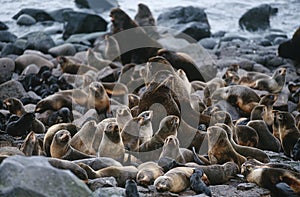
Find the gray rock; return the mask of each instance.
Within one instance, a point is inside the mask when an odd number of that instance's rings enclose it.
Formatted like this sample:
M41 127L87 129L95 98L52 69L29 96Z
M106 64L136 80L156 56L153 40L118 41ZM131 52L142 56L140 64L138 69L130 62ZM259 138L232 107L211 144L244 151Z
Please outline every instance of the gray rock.
M0 168L1 173L0 176L0 186L1 184L0 196L42 196L50 197L57 196L90 196L92 193L84 183L68 170L62 170L55 168L50 165L45 157L36 156L32 157L17 156L13 156L6 159L1 163Z
M71 44L70 43L66 43L66 44L61 45L51 48L50 48L48 52L53 56L56 57L60 55L65 56L74 56L76 52L76 51L75 47Z
M246 38L241 36L235 35L227 35L219 40L222 42L230 42L234 40L238 40L245 41L248 39Z
M267 68L260 64L254 64L253 67L253 71L254 71L262 73L270 73L271 72L270 69Z
M173 29L172 31L176 30L180 32L178 36L183 38L187 38L186 35L188 35L188 41L191 38L198 41L199 40L203 38L208 37L211 35L210 30L210 26L205 12L204 9L203 9L196 7L189 6L187 7L176 7L172 8L168 11L159 15L157 20L157 24L160 26L167 27Z
M83 163L89 166L93 169L97 171L98 170L111 166L116 166L121 167L122 165L121 163L111 158L107 157L95 157L97 158L92 158L77 160L73 161L74 163L79 164L79 163Z
M117 0L103 0L99 1L91 0L75 0L76 5L81 8L88 8L100 13L111 10L112 8L119 7L118 2Z
M107 25L108 23L101 17L97 15L80 12L70 11L65 11L64 14L65 19L67 23L64 30L63 35L63 39L65 39L69 38L72 34L85 33L97 32L102 31L106 31L107 29Z
M28 26L35 24L37 21L31 16L27 14L23 14L19 16L17 20L17 24L19 25L23 25Z
M104 178L99 178L91 180L89 180L87 185L88 185L91 190L94 191L100 188L107 187L117 187L117 182L115 178L113 177L102 177Z
M217 44L216 39L210 38L205 38L201 39L198 43L202 45L204 48L209 49L213 49Z
M0 41L3 42L15 42L17 38L17 36L10 32L6 30L1 30L0 33Z
M124 188L116 187L110 187L108 188L101 188L97 189L94 193L93 191L93 196L96 197L125 197L125 190Z
M26 92L21 83L17 81L13 80L11 80L1 84L0 87L0 100L3 100L10 97L15 97L20 99L21 98L26 94Z
M21 72L29 65L34 64L38 66L39 68L43 66L47 66L51 68L55 67L53 63L38 55L34 54L25 54L20 56L15 60L16 66L16 70L20 72Z
M35 110L36 105L34 104L28 104L24 106L24 109L28 112L34 112Z
M270 5L266 4L262 4L262 5L252 8L249 10L244 14L242 16L239 20L239 25L241 29L245 29L249 31L265 30L269 28L270 28L270 16L271 16L277 13L278 9L276 8L272 8Z
M253 183L240 183L237 187L238 190L245 190L243 191L248 190L249 190L255 187L257 185Z
M181 48L186 47L190 44L187 40L180 38L175 38L172 36L165 36L167 37L163 37L157 40L159 44L160 44L165 48L173 51L177 51Z
M0 30L7 30L8 28L8 26L6 24L1 21L0 22Z
M209 188L211 191L213 196L224 197L230 196L234 196L253 197L257 197L266 196L270 195L270 191L266 189L261 188L257 186L256 186L253 188L245 191L241 190L237 190L237 188L231 185L216 185L214 186L209 186Z
M52 35L56 34L60 34L62 33L64 28L63 29L63 24L57 26L53 26L47 27L43 30L46 34ZM55 42L56 44L56 41Z
M39 67L34 64L31 64L29 65L25 68L21 74L21 76L25 76L31 74L37 74L39 71Z
M26 8L21 10L18 13L12 17L13 19L17 20L19 17L20 16L24 14L30 15L32 17L37 21L50 21L54 19L45 11L41 9L30 8Z
M73 9L71 8L64 8L60 9L47 12L49 13L49 14L55 21L60 22L64 22L64 15L63 13L67 11L73 11Z
M23 54L24 50L16 45L17 44L13 43L15 44L9 43L5 45L1 51L1 57L5 57L12 54L16 55L20 55Z
M8 58L0 58L0 84L9 80L12 78L13 72L15 69L15 62L12 60Z
M27 38L27 42L26 49L29 49L36 50L40 51L44 53L47 53L49 49L55 46L55 43L51 37L47 34L43 32L39 31L38 32L34 32L30 33L25 36Z
M289 39L281 37L276 37L273 42L274 45L279 45L283 43L288 41Z
M271 33L273 34L269 34L264 37L266 39L270 41L271 42L275 42L273 41L277 38L283 38L287 39L288 38L287 35L283 34L281 34L275 33L277 34Z

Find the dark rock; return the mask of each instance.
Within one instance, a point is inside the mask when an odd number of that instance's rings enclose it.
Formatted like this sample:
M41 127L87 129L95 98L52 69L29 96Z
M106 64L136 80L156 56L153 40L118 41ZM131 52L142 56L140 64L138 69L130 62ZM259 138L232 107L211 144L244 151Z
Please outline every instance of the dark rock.
M239 25L241 29L245 29L249 31L265 30L269 28L270 28L270 16L271 16L277 13L278 9L276 8L272 8L270 5L266 4L265 4L260 5L260 6L252 8L249 10L244 14L242 16L239 20Z
M76 48L72 44L66 43L67 44L60 45L52 48L48 50L49 54L50 54L55 57L60 55L65 56L74 56L76 52Z
M201 39L198 43L202 45L204 48L209 49L213 49L217 44L216 40L212 38L205 38Z
M23 25L28 26L32 25L36 23L36 20L31 16L27 14L23 14L19 16L17 20L17 24L19 25Z
M23 54L24 50L23 49L19 47L15 44L13 44L9 43L5 45L1 51L1 57L4 57L11 54L19 55Z
M215 37L220 38L224 36L225 36L226 32L224 31L219 31L217 32L212 34L212 37Z
M245 41L247 40L247 38L240 36L228 35L230 36L226 36L220 39L220 41L225 42L230 42L234 40L238 40Z
M174 29L180 32L178 36L181 37L185 38L184 34L190 36L197 41L203 38L208 37L211 35L210 30L210 26L205 12L204 9L199 8L190 6L186 7L178 7L172 8L168 11L159 15L157 21L158 25ZM179 35L182 34L184 35Z
M264 46L272 46L272 42L270 40L266 39L262 39L259 43L259 45Z
M22 98L26 93L26 92L21 83L17 81L13 80L12 80L5 82L0 85L0 100L3 100L9 97Z
M68 170L62 170L52 167L48 162L47 158L34 156L32 157L17 156L13 156L6 159L1 163L0 168L1 173L0 176L0 183L1 187L0 196L44 196L48 197L53 196L90 196L91 192L85 184L73 174Z
M257 185L254 183L240 183L237 187L238 190L249 190L255 187Z
M113 8L119 7L118 4L117 0L103 0L99 1L91 0L75 0L76 5L81 8L89 8L100 13L110 10Z
M113 177L102 177L104 178L99 178L91 180L89 180L88 184L87 184L92 191L94 191L100 188L107 187L115 187L117 186L117 182L115 178Z
M29 15L35 19L37 21L46 21L53 20L53 18L45 11L41 9L29 8L24 8L15 15L12 18L16 20L23 14L25 14Z
M8 58L1 58L0 61L0 84L9 80L10 80L13 74L13 72L15 68L15 62L12 60Z
M33 32L26 35L25 37L27 37L27 42L26 49L31 49L40 51L44 53L47 53L49 49L55 46L55 44L52 38L47 34L39 31L40 32Z
M7 30L8 28L8 26L6 24L1 21L0 22L0 30Z
M48 12L51 17L56 21L58 22L62 22L66 21L64 19L64 14L63 14L64 12L73 11L73 9L71 8L61 8L63 9L53 10L55 11L50 11Z
M64 13L64 17L67 22L65 29L63 33L63 38L65 39L69 38L69 36L73 34L84 33L88 33L100 31L106 31L107 29L107 25L108 23L101 17L97 15L80 12L70 11L65 11Z
M4 30L3 30L1 31L0 32L0 41L3 42L15 42L17 38L17 36L8 31Z

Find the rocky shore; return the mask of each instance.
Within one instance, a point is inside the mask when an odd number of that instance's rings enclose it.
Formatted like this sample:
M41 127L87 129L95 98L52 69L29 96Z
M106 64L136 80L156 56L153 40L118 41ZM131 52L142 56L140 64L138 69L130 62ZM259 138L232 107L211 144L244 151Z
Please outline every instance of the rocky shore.
M70 128L71 141L78 132L86 138L88 124L93 124L93 130L88 143L95 143L98 131L104 121L117 116L119 108L126 105L131 109L132 116L138 115L137 107L131 99L134 95L141 99L146 90L144 82L148 76L143 75L145 64L122 65L117 59L124 51L110 59L107 54L109 38L112 34L110 27L112 21L107 21L97 14L79 12L69 9L62 9L49 12L39 9L27 8L21 10L13 16L18 25L33 25L37 23L47 26L47 28L18 37L11 32L5 24L0 21L0 138L0 196L126 196L126 188L120 186L118 178L111 176L92 179L88 171L73 159L54 158L46 154L45 141L49 134L49 128L66 123L73 125L75 129L74 134ZM220 78L230 86L236 85L235 79L226 76L228 70L238 64L238 75L250 72L261 73L271 76L280 68L286 68L285 80L282 89L274 94L278 97L272 108L276 110L289 112L295 118L297 129L299 128L299 89L300 77L299 62L293 58L283 58L278 55L279 45L290 40L283 32L271 33L261 37L245 37L224 32L211 33L209 23L204 9L195 7L177 7L166 11L156 19L157 28L146 28L147 35L164 48L173 51L187 54L195 63L204 80L189 83L193 90L183 97L192 98L189 103L200 113L213 117L210 107L205 101L205 89L212 79ZM270 190L248 182L245 176L240 172L222 184L208 186L213 196L274 196ZM246 31L267 31L270 27L269 20L278 10L268 5L262 5L242 15L239 24ZM207 196L204 194L197 194L189 187L177 193L167 191L161 192L152 184L146 187L140 185L136 186L140 196ZM300 161L290 156L285 155L282 150L278 152L263 150L270 159L270 163L285 164L300 173ZM94 100L92 106L88 101L92 90L91 83L97 81L106 91L110 102L103 110ZM86 165L97 170L113 165L132 165L125 162L105 157L98 157L100 153L88 154L93 161ZM241 115L241 109L234 105L222 108L230 114L234 122L241 118L250 118L250 115ZM50 97L61 92L67 101L59 107L52 103L52 108L40 102L46 99L54 100L59 106L61 99ZM11 109L15 106L8 98L15 98L21 101L25 111L19 110L20 114ZM205 132L211 124L200 124L193 125L198 131ZM20 125L15 123L31 112L33 118ZM261 97L272 92L251 88ZM115 6L99 3L99 7L103 6L103 10L110 10ZM37 120L41 127L35 131L33 124ZM66 71L65 64L75 65L70 71ZM77 95L75 90L79 90L85 96ZM79 102L86 96L85 105ZM17 125L11 133L9 129L13 125ZM67 57L68 63L60 57ZM230 113L231 108L235 109L235 113ZM157 129L153 122L153 132ZM144 76L142 83L138 80ZM164 76L162 84L168 77ZM204 157L210 159L206 152ZM54 23L62 25L50 26ZM16 134L18 128L21 134ZM185 140L179 139L180 143ZM135 167L139 166L137 161Z

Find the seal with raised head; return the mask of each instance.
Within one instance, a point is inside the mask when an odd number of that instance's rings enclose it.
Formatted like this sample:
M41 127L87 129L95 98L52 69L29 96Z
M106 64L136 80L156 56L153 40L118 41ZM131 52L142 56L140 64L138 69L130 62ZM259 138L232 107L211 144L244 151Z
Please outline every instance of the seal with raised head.
M134 118L128 121L125 125L122 131L121 130L121 135L125 149L129 150L130 151L138 151L138 150L140 143L140 139L141 127L143 120L143 118L141 117L134 117Z
M166 157L168 157L176 160L177 162L184 163L186 162L184 157L181 152L179 146L179 141L175 135L170 135L165 139L164 144L162 150L162 151L159 158Z
M50 148L50 153L52 157L60 159L71 160L71 161L75 160L88 158L92 158L92 156L90 156L74 149L70 144L71 136L70 132L67 130L60 130L54 135Z
M109 98L105 89L103 85L99 82L92 82L89 86L89 92L87 98L87 106L89 109L94 108L99 114L102 113L106 113L110 112L110 103Z
M145 111L139 114L138 117L142 117L143 119L140 130L140 136L139 134L140 140L140 144L141 144L149 140L150 140L153 135L152 120L153 115L153 111L151 110L147 110L149 111Z
M144 186L152 185L154 183L155 179L164 174L163 169L156 163L151 161L140 164L138 167L138 171L136 179L138 184Z
M44 155L44 153L42 149L43 145L43 141L42 140L37 138L33 131L31 131L26 137L20 149L26 156L38 155Z

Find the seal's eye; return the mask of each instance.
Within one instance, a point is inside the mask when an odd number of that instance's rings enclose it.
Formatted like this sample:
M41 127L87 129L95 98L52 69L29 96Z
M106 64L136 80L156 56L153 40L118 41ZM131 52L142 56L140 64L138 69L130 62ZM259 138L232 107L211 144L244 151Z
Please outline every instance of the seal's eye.
M274 99L274 95L270 95L269 98L273 100Z

